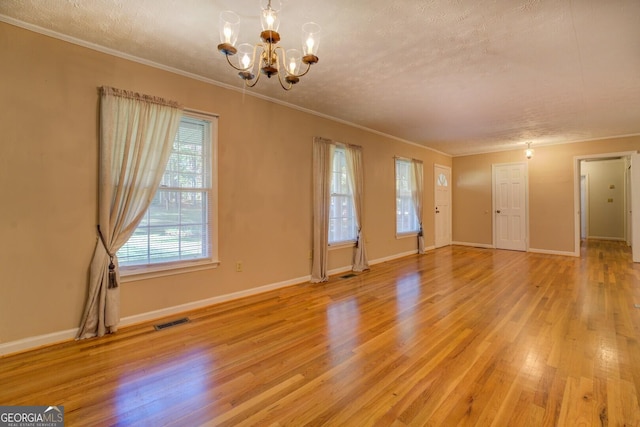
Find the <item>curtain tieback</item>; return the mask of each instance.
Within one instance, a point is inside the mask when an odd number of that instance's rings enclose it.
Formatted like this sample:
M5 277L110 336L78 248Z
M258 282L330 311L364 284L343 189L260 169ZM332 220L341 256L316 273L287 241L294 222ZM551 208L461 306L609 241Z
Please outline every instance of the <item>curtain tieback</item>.
M118 284L116 279L115 266L114 261L113 263L114 255L109 250L103 235L100 229L100 225L97 225L98 234L105 250L109 256L110 260L108 276L109 283L108 284L108 289L118 288Z

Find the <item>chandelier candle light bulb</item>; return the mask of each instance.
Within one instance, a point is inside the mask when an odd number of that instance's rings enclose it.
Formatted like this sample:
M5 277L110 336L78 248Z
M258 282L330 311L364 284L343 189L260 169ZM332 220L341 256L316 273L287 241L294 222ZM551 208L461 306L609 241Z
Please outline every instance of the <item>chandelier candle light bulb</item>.
M241 61L244 69L248 69L251 62L251 61L248 54L245 53L243 56Z
M230 44L232 31L229 24L227 23L225 23L224 28L224 39L225 43Z
M269 9L264 11L263 12L263 30L267 31L277 31L279 26L274 27L276 22L277 17L276 16L276 11Z
M237 51L234 46L237 40L240 21L238 15L232 12L222 12L220 16L220 38L222 43L218 47L219 51L228 55L234 55Z
M254 87L263 73L269 78L276 75L283 89L290 90L294 84L298 83L300 78L309 72L311 65L318 62L317 54L319 41L320 25L311 22L304 24L302 28L303 34L303 57L296 49L291 49L285 52L283 48L277 45L281 39L278 30L280 22L278 16L280 5L280 0L262 0L263 9L261 15L262 32L260 33L261 43L254 45L244 43L235 48L238 35L239 23L239 16L231 11L222 12L220 16L220 36L221 42L218 46L218 50L225 56L229 65L238 71L239 77L243 79L247 87ZM237 66L231 62L229 57L238 54ZM300 68L304 62L306 69L301 73ZM254 72L253 68L256 63L259 69Z
M316 63L318 60L317 54L319 43L318 36L320 32L320 27L317 23L309 22L304 24L302 28L303 32L303 50L304 54L303 61L306 63Z

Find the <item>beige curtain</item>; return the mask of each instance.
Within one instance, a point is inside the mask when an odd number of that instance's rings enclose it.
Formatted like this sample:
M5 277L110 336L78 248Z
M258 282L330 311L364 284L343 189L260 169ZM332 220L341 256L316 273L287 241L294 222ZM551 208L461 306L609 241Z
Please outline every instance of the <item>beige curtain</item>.
M412 187L412 200L414 205L415 211L420 227L418 235L418 254L425 254L425 246L424 242L422 218L423 214L423 172L423 165L422 161L413 159L412 162L412 171L411 175Z
M363 230L364 194L364 180L362 154L362 148L358 146L349 145L345 146L346 160L348 172L349 182L353 196L354 207L358 226L358 234L354 254L352 270L358 272L369 269L365 246L365 242Z
M331 161L335 147L331 141L316 136L313 141L313 239L312 264L311 282L316 283L323 282L328 280L327 262L328 256L328 230L330 201Z
M77 338L87 338L115 332L119 321L119 275L116 252L129 238L145 213L153 198L163 175L177 131L183 108L176 103L153 97L102 86L100 104L100 148L99 163L98 238L90 269L87 299Z

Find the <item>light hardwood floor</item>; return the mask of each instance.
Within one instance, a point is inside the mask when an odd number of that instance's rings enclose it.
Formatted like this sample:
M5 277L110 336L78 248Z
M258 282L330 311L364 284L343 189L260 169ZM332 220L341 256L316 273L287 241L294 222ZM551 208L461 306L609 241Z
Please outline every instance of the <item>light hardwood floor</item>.
M328 283L298 285L188 313L190 323L155 332L151 324L134 325L105 338L66 343L0 359L0 405L64 405L67 426L118 425L189 426L206 425L419 426L492 425L501 426L640 425L640 308L640 266L632 264L629 250L623 243L592 241L578 258L453 246L373 266L372 270L348 279L333 277Z

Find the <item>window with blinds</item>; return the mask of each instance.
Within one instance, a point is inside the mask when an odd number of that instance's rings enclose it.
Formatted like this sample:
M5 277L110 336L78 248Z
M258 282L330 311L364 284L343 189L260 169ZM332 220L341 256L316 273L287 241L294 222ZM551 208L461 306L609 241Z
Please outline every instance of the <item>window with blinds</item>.
M418 233L420 228L412 197L413 186L412 179L412 165L411 161L397 158L395 161L396 185L396 234Z
M212 117L206 119L185 114L181 120L169 159L159 188L143 219L127 242L117 253L119 263L125 273L128 267L136 268L163 265L167 267L180 267L194 261L212 261L215 239L212 219L215 207L212 183L213 169L213 155L216 127Z
M332 168L330 194L329 233L328 240L329 244L352 242L356 241L357 237L357 222L354 207L353 194L349 184L348 173L346 162L346 153L344 148L336 147L334 153L332 160Z

